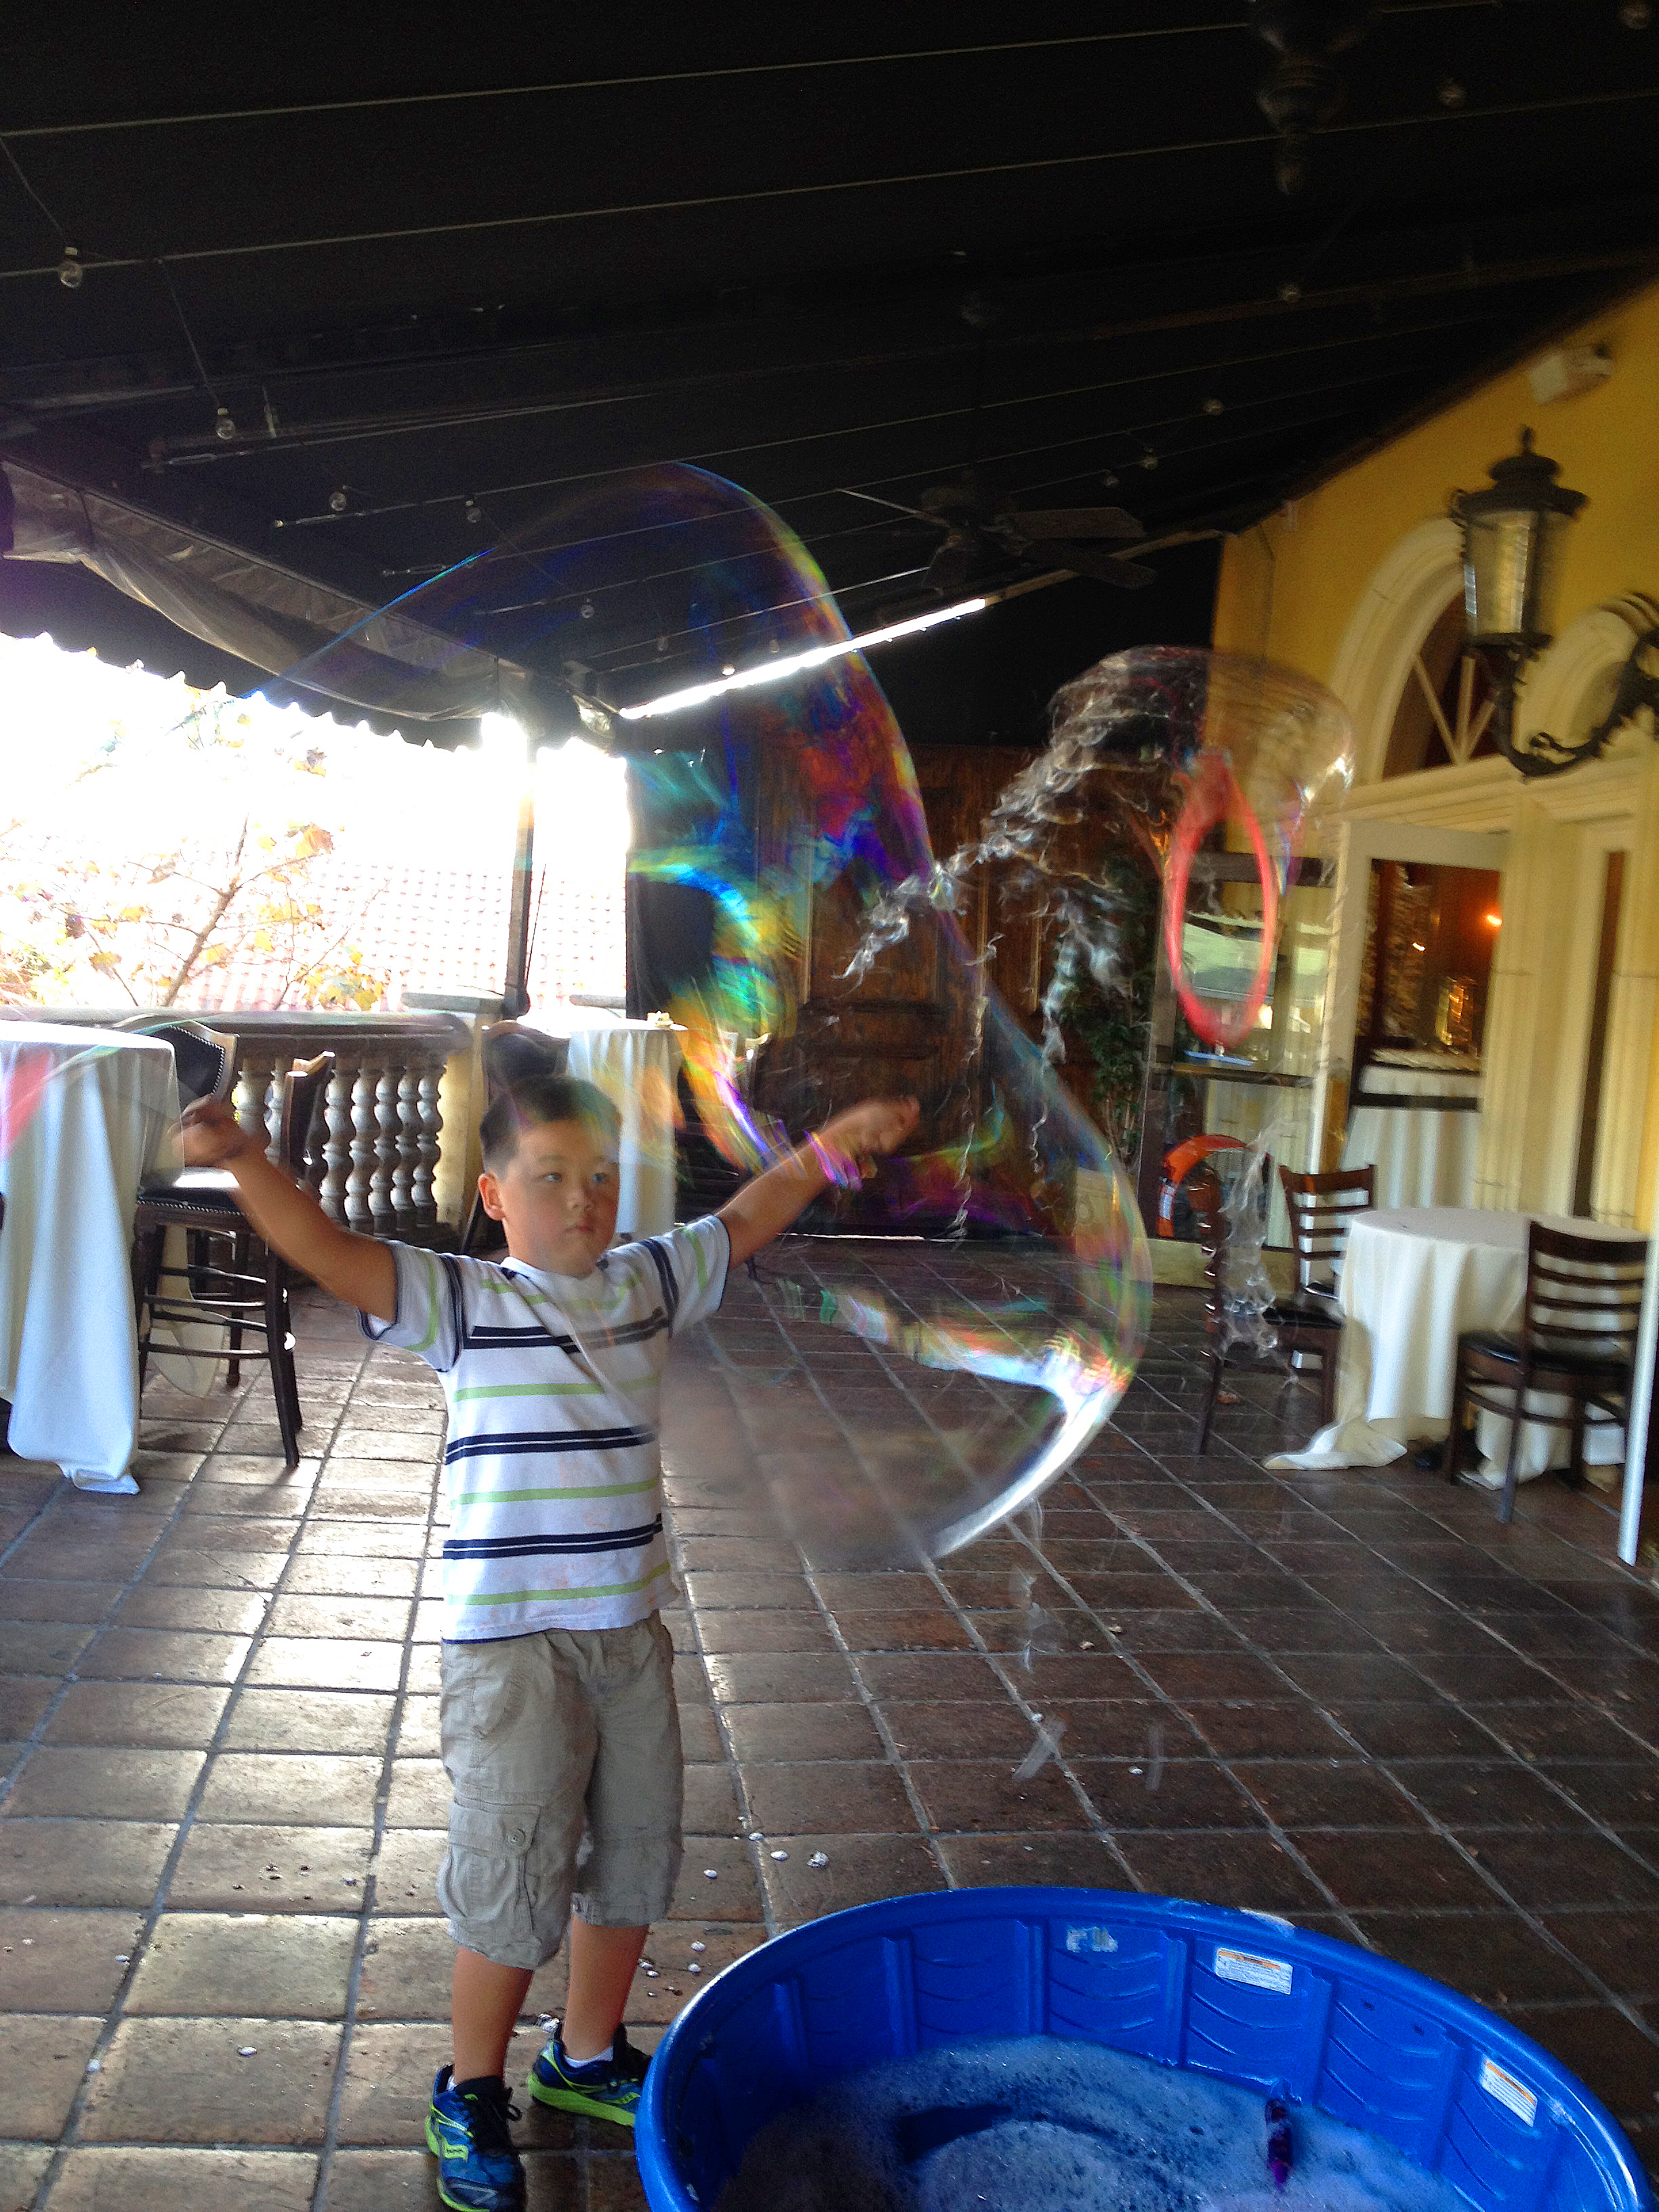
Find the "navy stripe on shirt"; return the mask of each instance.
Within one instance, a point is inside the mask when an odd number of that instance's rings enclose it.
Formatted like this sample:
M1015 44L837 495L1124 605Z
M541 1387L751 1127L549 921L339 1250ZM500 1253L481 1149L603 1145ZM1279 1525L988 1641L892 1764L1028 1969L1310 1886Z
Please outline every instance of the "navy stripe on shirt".
M575 1555L645 1547L661 1532L664 1524L659 1515L652 1522L619 1530L591 1532L568 1536L536 1535L512 1537L447 1540L443 1548L444 1558L508 1558L540 1555Z
M510 1432L454 1438L446 1448L445 1465L469 1457L619 1449L654 1443L655 1431L641 1426L580 1431Z
M453 1339L457 1358L465 1341L465 1329L464 1301L460 1270L455 1259L452 1255L439 1253L438 1257L447 1283Z
M552 1334L538 1323L519 1327L479 1324L468 1330L464 1341L468 1349L531 1346L546 1346L573 1356L580 1350L574 1337Z
M538 1346L553 1349L573 1358L581 1357L583 1346L573 1335L551 1334L538 1324L521 1327L481 1324L469 1329L464 1340L466 1349L511 1349ZM591 1340L597 1348L612 1349L647 1341L669 1326L665 1314L659 1309L644 1320L595 1334Z
M678 1289L671 1261L657 1239L641 1239L642 1247L651 1256L659 1278L671 1334L678 1308Z

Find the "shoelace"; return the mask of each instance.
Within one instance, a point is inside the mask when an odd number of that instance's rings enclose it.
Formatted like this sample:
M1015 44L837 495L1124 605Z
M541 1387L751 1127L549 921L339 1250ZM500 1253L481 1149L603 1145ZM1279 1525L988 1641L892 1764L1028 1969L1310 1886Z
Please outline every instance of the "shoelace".
M471 2117L471 2134L475 2149L486 2154L509 2153L514 2149L507 2123L521 2118L520 2108L511 2102L504 2088L499 2097L477 2092L468 2092L459 2098Z

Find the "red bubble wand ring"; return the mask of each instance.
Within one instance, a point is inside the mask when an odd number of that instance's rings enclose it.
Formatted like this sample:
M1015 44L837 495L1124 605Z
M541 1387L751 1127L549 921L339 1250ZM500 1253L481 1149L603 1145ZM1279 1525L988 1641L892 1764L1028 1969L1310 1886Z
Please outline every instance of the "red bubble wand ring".
M1166 951L1182 1010L1195 1034L1217 1047L1235 1044L1245 1036L1267 998L1272 978L1279 906L1279 878L1261 823L1243 796L1229 763L1218 754L1204 754L1190 778L1188 793L1172 834L1165 870L1164 929ZM1192 868L1199 847L1212 830L1230 820L1243 830L1256 862L1262 897L1261 948L1255 973L1242 1006L1227 1013L1219 1012L1200 1000L1193 988L1185 957L1184 929Z

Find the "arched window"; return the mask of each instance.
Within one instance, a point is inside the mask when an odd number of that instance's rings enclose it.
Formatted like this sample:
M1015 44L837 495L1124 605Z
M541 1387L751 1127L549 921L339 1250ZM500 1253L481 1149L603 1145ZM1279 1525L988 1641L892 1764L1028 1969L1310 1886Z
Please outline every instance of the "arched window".
M1390 729L1382 774L1387 779L1452 765L1460 766L1498 750L1490 731L1493 706L1492 688L1484 665L1468 645L1464 606L1461 595L1448 602L1413 656Z

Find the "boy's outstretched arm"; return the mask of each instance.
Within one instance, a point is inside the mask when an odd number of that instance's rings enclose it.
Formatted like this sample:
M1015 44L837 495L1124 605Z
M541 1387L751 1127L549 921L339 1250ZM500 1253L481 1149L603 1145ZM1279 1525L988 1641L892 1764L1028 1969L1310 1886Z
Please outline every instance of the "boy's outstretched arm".
M385 1322L396 1319L396 1265L390 1250L374 1240L344 1230L331 1221L311 1191L299 1188L266 1157L263 1135L242 1130L226 1104L203 1100L187 1109L183 1117L182 1155L187 1165L225 1167L235 1179L240 1203L255 1232L266 1243L337 1298Z
M748 1260L793 1224L806 1206L829 1186L830 1179L814 1150L805 1142L791 1154L744 1186L718 1213L730 1237L733 1267ZM860 1160L894 1151L915 1129L920 1111L916 1099L866 1101L832 1117L818 1133L819 1141L830 1152Z

